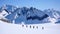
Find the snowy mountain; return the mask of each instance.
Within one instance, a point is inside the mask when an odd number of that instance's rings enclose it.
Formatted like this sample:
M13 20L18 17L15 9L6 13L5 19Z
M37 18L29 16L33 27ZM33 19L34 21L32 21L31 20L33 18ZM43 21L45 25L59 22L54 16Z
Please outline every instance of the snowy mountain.
M11 23L16 23L16 24L19 24L19 23L24 22L25 24L38 24L38 23L55 23L56 22L57 23L58 21L60 21L59 19L60 19L60 12L52 9L52 10L48 9L48 10L44 10L44 11L38 10L39 9L33 8L33 7L27 8L27 7L17 8L18 7L12 6L12 5L5 5L5 6L3 6L0 8L0 14L5 15L5 18L8 19ZM3 10L4 10L4 11ZM5 13L4 13L5 12ZM4 14L3 13L4 13Z
M44 12L48 15L49 15L49 21L51 19L52 22L54 21L56 24L57 22L60 23L59 21L60 21L60 11L54 10L54 9L47 9L47 10L44 10ZM52 18L52 19L51 18Z
M0 9L0 13L3 9L4 10L8 13L11 14L9 13L13 13L13 11L17 9L17 7L10 5L3 5Z

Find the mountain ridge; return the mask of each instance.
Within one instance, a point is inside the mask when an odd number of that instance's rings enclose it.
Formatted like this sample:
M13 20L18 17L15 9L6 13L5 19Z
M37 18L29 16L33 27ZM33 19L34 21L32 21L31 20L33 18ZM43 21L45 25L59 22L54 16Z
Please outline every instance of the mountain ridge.
M15 21L15 23L19 24L18 23L20 23L24 21L26 24L43 23L43 22L48 23L49 22L48 19L52 18L57 19L60 18L60 17L58 17L58 16L60 16L59 11L58 12L56 10L44 10L44 11L42 11L35 8L33 8L33 7L27 8L27 7L17 8L18 7L12 6L12 5L6 5L5 8L3 7L4 9L1 9L1 10L4 10L7 11L8 15L5 18L9 19L11 21L11 23L13 23L13 19ZM45 21L45 19L47 20ZM50 17L50 18L47 17ZM54 14L54 13L56 13ZM57 16L57 15L59 15ZM8 7L8 8L7 8ZM8 9L9 9L9 10ZM11 9L11 10L10 9ZM56 15L55 15L56 14ZM58 18L57 18L58 17ZM46 22L47 21L47 22Z

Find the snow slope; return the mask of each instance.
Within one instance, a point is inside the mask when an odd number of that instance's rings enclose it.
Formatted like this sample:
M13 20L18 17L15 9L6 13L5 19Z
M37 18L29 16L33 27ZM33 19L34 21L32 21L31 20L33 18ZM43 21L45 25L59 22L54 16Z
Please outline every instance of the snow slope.
M29 24L31 25L26 24L28 25L22 24L13 24L0 21L0 34L60 34L60 24L54 24L48 23L50 24L46 23L48 24L31 24L33 25ZM34 29L33 27L34 25ZM38 25L38 29L37 27ZM23 25L25 26L22 26ZM26 26L27 26L27 27L26 28ZM30 28L30 26L31 26L31 27Z

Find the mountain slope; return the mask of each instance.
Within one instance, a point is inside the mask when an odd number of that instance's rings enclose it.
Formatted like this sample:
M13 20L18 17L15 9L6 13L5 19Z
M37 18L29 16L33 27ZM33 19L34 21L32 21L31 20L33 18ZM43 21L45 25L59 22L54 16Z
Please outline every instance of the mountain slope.
M44 23L48 23L52 22L55 23L55 22L60 21L59 19L60 17L60 12L55 10L50 10L50 9L42 11L32 7L28 8L26 7L18 8L14 6L10 5L5 5L7 6L2 6L1 11L0 9L1 13L4 9L6 13L7 13L9 14L4 17L11 21L12 24L13 22L17 24L22 23L20 22L24 22L26 24L33 24Z

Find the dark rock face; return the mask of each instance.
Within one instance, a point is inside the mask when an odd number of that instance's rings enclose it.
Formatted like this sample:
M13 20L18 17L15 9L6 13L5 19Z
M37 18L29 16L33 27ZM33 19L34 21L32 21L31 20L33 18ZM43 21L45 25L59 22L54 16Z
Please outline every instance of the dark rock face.
M43 19L48 17L48 15L46 13L45 15L41 17L37 16L35 16L31 17L33 16L27 17L27 20L32 19L33 20L37 19L38 20L43 20Z

